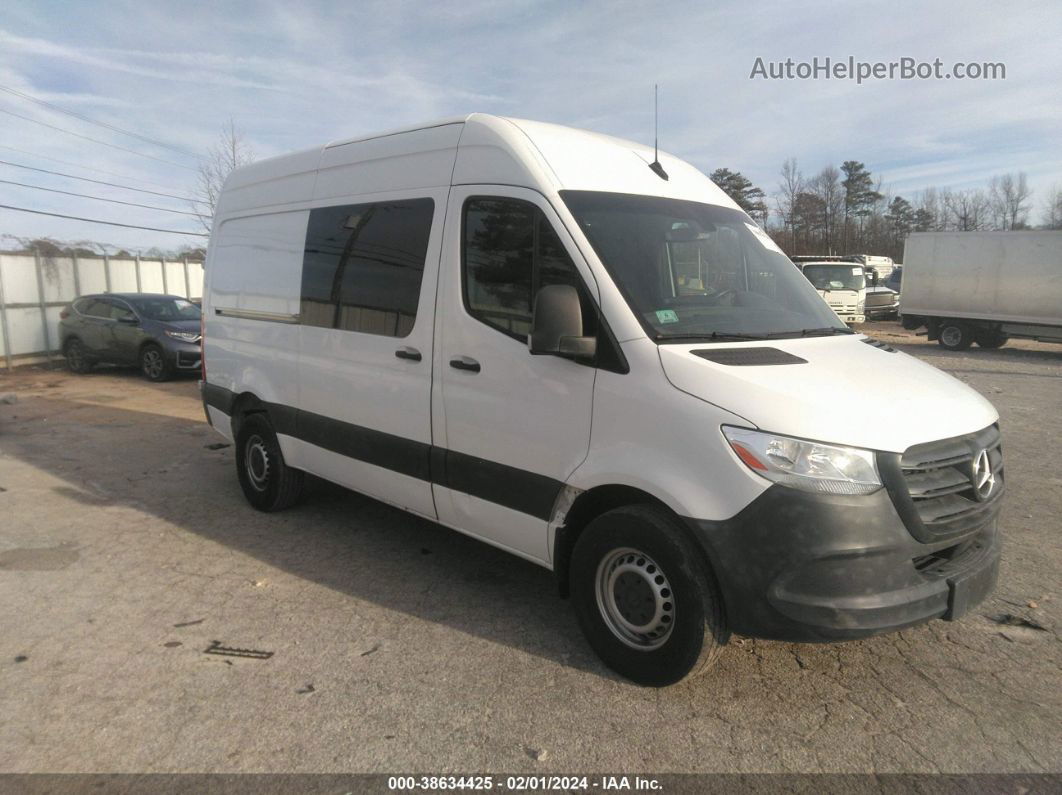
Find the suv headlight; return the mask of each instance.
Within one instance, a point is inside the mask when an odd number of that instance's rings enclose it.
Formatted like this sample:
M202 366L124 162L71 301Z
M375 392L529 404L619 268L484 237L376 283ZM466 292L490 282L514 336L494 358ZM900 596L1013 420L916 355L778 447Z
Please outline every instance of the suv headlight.
M179 340L190 343L196 343L200 341L201 337L200 332L165 330L166 335Z
M752 471L768 480L805 491L839 495L869 494L881 488L882 484L876 468L874 453L867 450L837 446L729 426L722 426L722 432L735 453Z

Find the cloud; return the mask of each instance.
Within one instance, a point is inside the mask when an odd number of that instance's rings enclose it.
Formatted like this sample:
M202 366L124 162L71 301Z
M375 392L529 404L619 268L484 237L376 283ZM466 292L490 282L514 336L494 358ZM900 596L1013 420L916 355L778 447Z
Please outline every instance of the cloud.
M28 0L8 0L5 29L0 31L0 83L193 151L207 150L231 117L261 156L475 110L568 124L645 142L652 141L652 85L660 83L660 146L706 171L722 166L741 171L770 193L783 160L795 156L807 173L846 159L861 159L895 192L913 192L930 183L955 187L982 184L994 173L1024 169L1037 191L1062 181L1062 165L1055 154L1062 113L1054 78L1062 66L1062 18L1053 2L1031 2L1010 6L1004 15L996 4L979 0L925 4L901 0L889 7L796 0L783 7L730 0L713 4L677 0L664 6L635 1L475 0L430 5L409 0L359 2L149 3L132 0L51 8ZM754 60L851 56L864 60L923 59L1005 61L1006 81L755 81L748 78ZM5 144L55 158L172 185L176 194L192 189L186 173L12 119L0 118ZM42 109L39 119L160 156L166 152ZM19 219L0 212L0 228L63 228L51 221ZM164 239L144 233L100 230L109 240L157 242ZM0 97L3 107L29 115L18 99ZM54 207L85 207L54 201Z

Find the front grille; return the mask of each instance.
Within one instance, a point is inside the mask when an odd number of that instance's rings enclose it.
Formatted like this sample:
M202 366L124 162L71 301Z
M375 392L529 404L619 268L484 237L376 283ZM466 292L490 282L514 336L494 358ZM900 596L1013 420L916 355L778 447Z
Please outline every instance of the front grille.
M911 532L922 541L929 542L956 537L981 527L996 515L1004 488L1004 473L1000 431L996 424L979 432L911 447L899 458L898 467L903 489L896 483L891 484L890 491ZM990 475L987 480L983 470L986 457ZM979 479L983 481L980 491L974 484Z
M911 559L915 569L927 576L943 576L966 567L969 563L981 555L990 542L986 534L982 533L966 539L957 544Z

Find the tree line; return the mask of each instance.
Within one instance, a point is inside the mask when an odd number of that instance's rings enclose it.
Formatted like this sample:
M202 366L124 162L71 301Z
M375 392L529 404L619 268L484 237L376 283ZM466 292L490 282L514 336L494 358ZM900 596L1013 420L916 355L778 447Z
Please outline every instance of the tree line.
M847 160L838 168L831 163L810 177L804 175L793 157L782 163L777 189L769 201L767 194L740 173L722 167L710 173L710 178L768 231L777 244L790 255L808 254L880 254L901 262L905 238L912 232L943 231L1005 231L1029 229L1034 197L1023 171L993 176L986 187L960 190L930 187L915 194L911 199L886 192L881 176L875 177L862 161ZM1053 189L1043 203L1043 229L1062 229L1062 188Z

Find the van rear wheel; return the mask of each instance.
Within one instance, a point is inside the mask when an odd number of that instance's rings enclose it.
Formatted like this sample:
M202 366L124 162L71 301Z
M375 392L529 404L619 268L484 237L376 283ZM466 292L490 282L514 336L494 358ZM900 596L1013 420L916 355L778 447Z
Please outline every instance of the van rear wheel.
M284 459L276 436L266 416L260 412L247 416L241 424L236 439L236 463L238 478L245 497L254 508L266 512L280 511L295 504L302 495L305 479L304 473L287 465Z
M729 637L717 584L699 551L670 513L654 505L634 505L611 510L591 522L580 536L573 551L570 572L571 593L579 622L591 646L609 668L643 686L666 686L701 673L713 664Z

